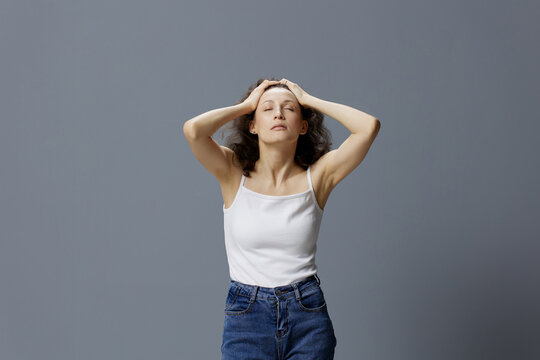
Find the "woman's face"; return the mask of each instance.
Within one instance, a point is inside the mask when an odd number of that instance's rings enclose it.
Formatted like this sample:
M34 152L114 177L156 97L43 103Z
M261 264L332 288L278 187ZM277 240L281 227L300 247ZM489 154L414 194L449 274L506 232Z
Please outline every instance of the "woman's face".
M290 91L283 88L276 87L267 90L261 96L252 121L249 128L250 132L258 134L259 140L270 143L284 141L297 141L299 135L307 132L308 125L307 121L302 119L301 108L294 94Z

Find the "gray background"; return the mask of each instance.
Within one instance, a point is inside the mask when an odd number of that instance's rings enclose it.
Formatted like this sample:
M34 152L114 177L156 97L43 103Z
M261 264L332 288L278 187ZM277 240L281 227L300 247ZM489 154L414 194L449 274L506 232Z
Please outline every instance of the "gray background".
M8 360L45 359L219 359L224 305L229 279L223 236L222 198L217 180L198 163L182 133L183 122L205 111L234 104L258 77L288 78L314 96L357 108L379 118L383 127L363 163L334 190L327 204L318 242L317 264L337 337L336 359L536 359L540 358L539 129L539 1L463 1L217 1L211 2L98 0L92 1L0 1L0 164L0 358ZM348 135L346 128L327 116L335 149Z

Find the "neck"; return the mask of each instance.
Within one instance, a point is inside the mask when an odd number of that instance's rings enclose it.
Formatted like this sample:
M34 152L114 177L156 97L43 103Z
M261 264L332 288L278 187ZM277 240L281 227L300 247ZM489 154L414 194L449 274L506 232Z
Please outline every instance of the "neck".
M255 171L264 178L269 179L272 186L279 188L292 174L297 166L294 161L294 157L296 149L296 142L292 143L283 143L272 145L264 144L263 142L259 142L259 158L255 164Z

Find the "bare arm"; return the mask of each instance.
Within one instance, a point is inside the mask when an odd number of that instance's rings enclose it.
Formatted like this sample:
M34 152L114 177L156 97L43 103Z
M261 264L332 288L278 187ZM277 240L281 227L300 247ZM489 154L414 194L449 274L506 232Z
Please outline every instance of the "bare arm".
M220 128L228 122L240 116L253 111L244 103L239 104L212 110L206 112L186 121L183 128L185 136L189 141L211 136Z
M324 113L337 120L349 130L352 134L336 149L331 151L324 155L318 160L321 164L330 189L334 188L337 184L357 167L363 160L377 135L380 128L380 121L376 118L368 114L349 106L319 99L311 95L304 94L304 102L305 106L314 108Z
M217 130L230 121L251 111L249 105L245 103L235 105L208 111L193 118L186 121L183 126L183 132L195 156L204 167L215 176L218 180L228 176L231 171L233 151L227 147L221 146L211 137Z

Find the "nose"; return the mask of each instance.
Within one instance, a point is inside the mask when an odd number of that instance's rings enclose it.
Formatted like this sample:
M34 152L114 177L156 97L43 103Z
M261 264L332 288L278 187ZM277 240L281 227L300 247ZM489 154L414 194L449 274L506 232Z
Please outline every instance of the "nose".
M275 117L278 118L283 118L282 114L280 109L279 108L276 110Z

